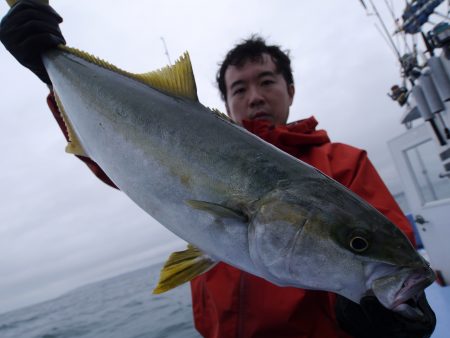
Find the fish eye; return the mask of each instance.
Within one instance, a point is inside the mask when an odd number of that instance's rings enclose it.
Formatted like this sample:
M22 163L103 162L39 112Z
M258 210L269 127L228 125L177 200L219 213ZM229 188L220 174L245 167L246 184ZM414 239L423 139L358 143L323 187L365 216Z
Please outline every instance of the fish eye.
M367 239L362 236L358 234L359 235L353 235L350 239L349 243L350 247L354 252L361 253L365 251L369 248L369 243Z

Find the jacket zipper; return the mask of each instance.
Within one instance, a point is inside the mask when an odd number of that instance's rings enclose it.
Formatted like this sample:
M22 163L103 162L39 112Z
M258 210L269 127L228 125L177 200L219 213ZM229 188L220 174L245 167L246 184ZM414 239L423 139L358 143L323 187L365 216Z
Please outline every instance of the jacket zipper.
M239 282L238 306L238 312L237 317L238 317L236 338L243 338L244 336L244 330L245 308L245 272L241 272Z

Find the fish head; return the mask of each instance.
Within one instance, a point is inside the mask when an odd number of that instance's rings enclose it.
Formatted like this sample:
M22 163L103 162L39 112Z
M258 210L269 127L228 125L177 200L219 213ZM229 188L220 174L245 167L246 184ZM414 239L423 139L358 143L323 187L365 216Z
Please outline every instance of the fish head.
M373 208L347 192L342 196L342 190L335 191L331 194L309 190L310 194L306 198L302 188L302 195L297 191L273 191L262 199L250 223L249 232L250 256L264 277L279 285L335 292L357 303L365 296L374 294L386 308L401 312L408 311L404 304L434 281L434 275L428 264L416 251L406 236L391 222Z

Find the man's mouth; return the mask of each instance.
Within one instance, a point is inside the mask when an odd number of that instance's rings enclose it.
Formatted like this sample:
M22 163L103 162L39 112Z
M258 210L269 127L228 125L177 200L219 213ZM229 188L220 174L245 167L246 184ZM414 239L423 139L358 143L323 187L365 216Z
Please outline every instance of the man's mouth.
M254 114L253 113L252 120L270 120L272 119L272 115L268 113L264 112L258 112Z

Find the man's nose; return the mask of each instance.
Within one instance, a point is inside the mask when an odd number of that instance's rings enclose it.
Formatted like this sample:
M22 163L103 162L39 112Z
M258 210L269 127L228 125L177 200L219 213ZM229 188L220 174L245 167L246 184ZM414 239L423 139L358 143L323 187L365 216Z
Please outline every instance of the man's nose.
M249 105L250 107L254 107L262 104L263 102L264 104L264 97L259 89L255 87L251 87L249 90Z

